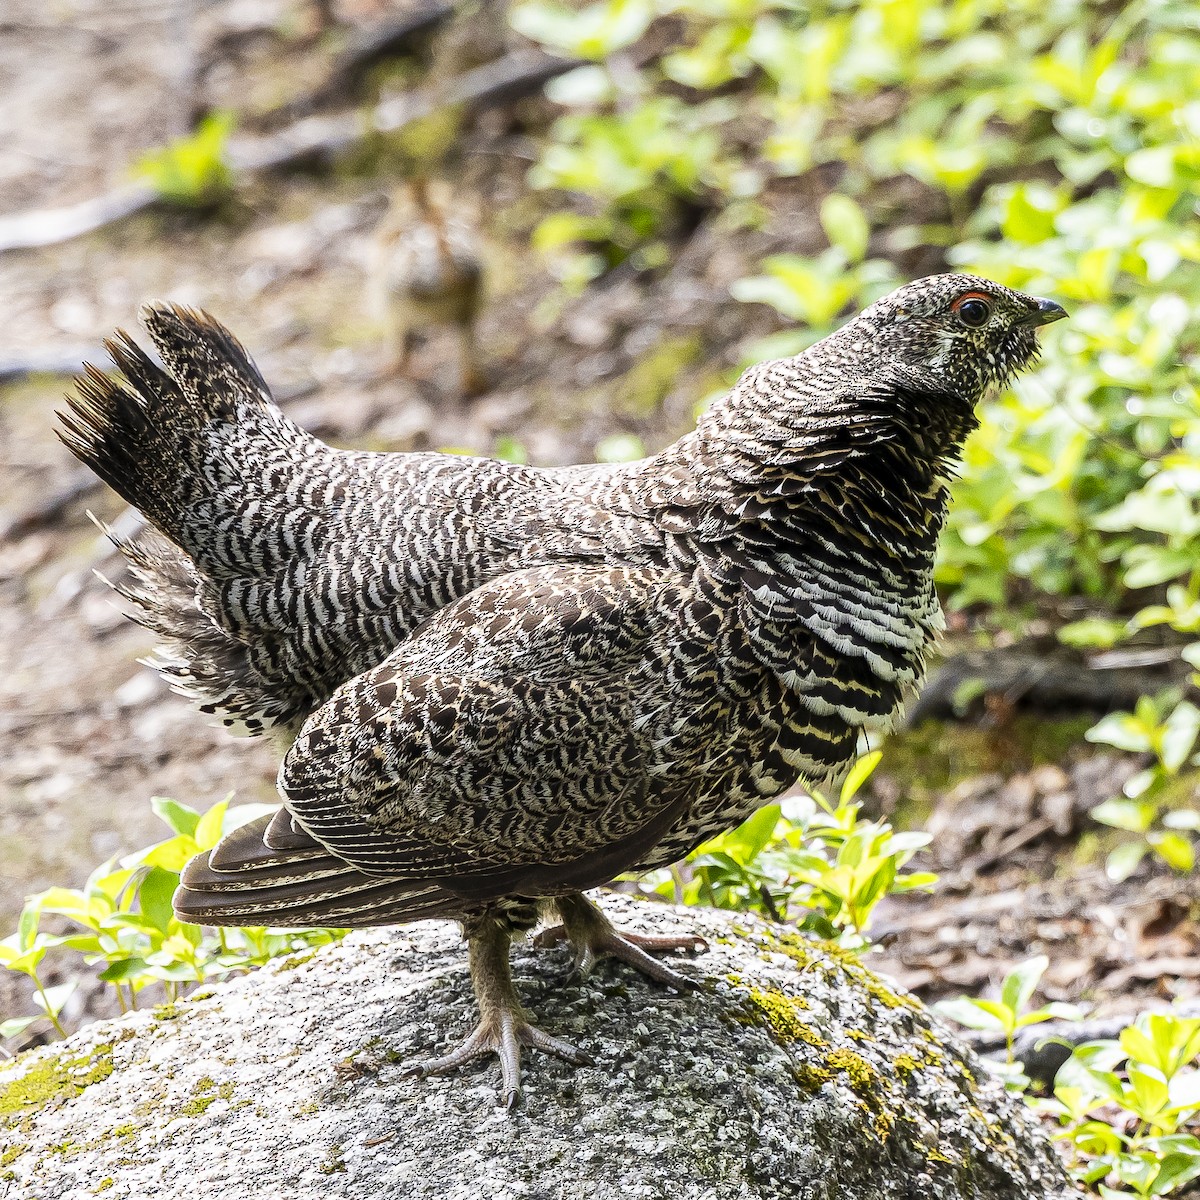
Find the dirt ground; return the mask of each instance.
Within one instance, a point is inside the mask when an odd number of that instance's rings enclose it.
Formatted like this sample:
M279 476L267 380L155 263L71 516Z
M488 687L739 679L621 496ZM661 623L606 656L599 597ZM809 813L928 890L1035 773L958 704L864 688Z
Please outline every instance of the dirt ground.
M554 113L537 99L487 114L465 130L448 169L458 193L485 213L489 298L480 329L490 390L467 406L455 394L450 333L432 330L406 379L383 373L387 352L365 300L365 263L395 175L361 162L261 178L213 215L153 211L55 247L0 253L0 367L31 357L98 358L100 340L117 326L132 327L139 302L161 297L206 307L239 334L295 419L336 444L398 450L451 446L488 454L515 439L535 464L589 460L604 437L632 433L651 451L691 426L695 404L733 376L755 340L781 327L773 312L732 301L727 288L768 253L823 248L815 218L820 180L802 181L772 194L765 228L732 230L710 219L686 239L671 269L644 276L618 270L579 297L569 298L527 244L529 231L552 201L531 194L525 183L535 137ZM271 800L276 762L271 747L212 728L135 661L152 647L150 637L124 619L94 572L119 575L121 567L85 516L88 509L123 527L132 519L118 498L93 482L56 440L54 413L68 380L41 374L0 384L0 932L11 925L25 895L53 884L76 885L104 858L141 847L163 834L147 803L160 794L203 808L233 790L242 801ZM1044 947L1056 962L1046 990L1055 998L1115 1004L1190 993L1197 960L1188 883L1155 871L1117 889L1075 848L1086 808L1118 785L1123 764L1107 759L1090 774L1076 762L995 772L949 789L929 818L941 832L933 857L947 878L939 894L888 902L886 964L925 996L980 990L1012 964ZM182 133L196 105L231 103L263 113L309 87L346 32L315 42L303 36L314 17L304 4L273 0L167 5L128 0L67 0L50 14L34 0L7 0L0 28L0 214L68 205L123 184L137 155ZM348 22L366 25L400 9L364 0L339 10ZM975 844L962 841L964 811L979 817ZM0 989L0 1017L15 1002Z

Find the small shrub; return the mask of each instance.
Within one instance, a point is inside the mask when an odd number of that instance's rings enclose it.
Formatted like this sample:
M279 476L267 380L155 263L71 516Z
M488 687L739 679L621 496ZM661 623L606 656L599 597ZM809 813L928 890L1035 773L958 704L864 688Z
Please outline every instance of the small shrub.
M38 1022L48 1022L61 1037L66 1033L59 1017L75 983L46 988L42 979L44 959L68 949L82 955L87 965L102 966L99 978L112 986L122 1011L138 1007L138 997L147 990L161 1002L175 1002L188 986L258 966L274 958L337 940L345 931L324 929L275 931L267 928L219 928L212 932L176 918L170 901L179 883L179 873L190 858L215 846L223 835L270 810L273 806L247 805L230 808L230 796L202 814L172 799L154 798L152 808L174 835L118 862L111 860L96 869L81 889L52 888L27 900L16 931L0 943L0 967L29 976L34 985L37 1011L0 1022L0 1038L17 1038ZM44 914L65 918L73 928L65 934L50 934L39 929Z
M874 907L888 894L932 887L937 877L929 872L904 872L902 868L929 839L926 833L895 833L888 822L861 820L861 802L853 799L880 759L877 751L861 758L846 780L836 804L816 792L762 808L741 826L702 845L674 872L658 872L641 880L642 888L678 902L759 912L779 920L796 920L799 928L822 938L835 939L846 948L861 949L868 947L867 932Z
M233 113L215 112L204 118L193 133L177 140L162 148L148 152L135 164L134 174L149 181L163 199L184 207L207 207L216 203L232 191L234 183L233 172L227 161L228 140L235 123Z

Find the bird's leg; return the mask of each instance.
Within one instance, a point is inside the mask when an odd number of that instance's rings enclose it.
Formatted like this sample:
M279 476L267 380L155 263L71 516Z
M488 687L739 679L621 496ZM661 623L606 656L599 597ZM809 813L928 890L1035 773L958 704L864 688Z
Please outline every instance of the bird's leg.
M406 377L410 375L413 353L416 342L416 332L407 318L395 323L391 335L392 353L386 368L388 373L400 377Z
M510 973L509 950L512 934L511 925L489 916L467 924L469 969L480 1012L480 1021L468 1038L449 1054L418 1063L409 1068L410 1073L425 1076L446 1073L493 1052L500 1058L502 1078L501 1099L506 1108L512 1109L520 1097L520 1048L529 1046L557 1056L575 1065L589 1065L592 1061L588 1055L566 1042L545 1033L531 1023L517 996Z
M538 934L538 945L551 945L563 939L570 940L575 952L575 975L586 975L601 957L610 956L626 963L649 977L681 991L694 990L695 983L652 957L647 951L700 950L707 945L699 935L644 935L618 930L599 909L581 893L573 893L552 901L563 923Z
M479 363L473 317L459 325L461 384L462 395L466 398L474 398L488 391L489 382Z

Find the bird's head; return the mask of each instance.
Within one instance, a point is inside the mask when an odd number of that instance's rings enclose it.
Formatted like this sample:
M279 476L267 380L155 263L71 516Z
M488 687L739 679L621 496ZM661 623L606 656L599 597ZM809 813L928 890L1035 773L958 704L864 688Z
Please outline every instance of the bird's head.
M977 276L953 273L931 276L906 284L871 305L843 330L853 340L860 336L869 340L874 352L901 365L924 390L955 395L974 405L992 385L1001 386L1038 358L1037 329L1068 315L1055 301L1030 296Z

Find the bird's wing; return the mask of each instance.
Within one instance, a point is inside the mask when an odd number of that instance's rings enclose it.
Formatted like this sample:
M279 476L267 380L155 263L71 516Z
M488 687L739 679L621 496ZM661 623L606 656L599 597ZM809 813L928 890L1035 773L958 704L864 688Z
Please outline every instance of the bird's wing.
M320 844L365 874L443 881L466 895L501 894L516 888L605 881L633 861L643 843L653 844L673 800L648 788L649 740L644 728L663 684L662 632L684 598L670 575L659 570L559 566L513 573L483 587L438 614L378 667L345 684L305 725L280 768L280 790L297 823Z

